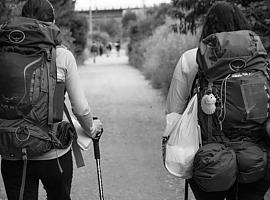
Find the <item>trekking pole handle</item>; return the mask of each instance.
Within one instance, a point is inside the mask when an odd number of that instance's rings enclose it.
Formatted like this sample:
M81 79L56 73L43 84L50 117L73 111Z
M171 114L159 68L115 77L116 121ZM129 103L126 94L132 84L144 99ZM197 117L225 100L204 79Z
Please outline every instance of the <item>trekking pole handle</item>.
M92 139L93 141L94 155L95 159L100 159L100 155L99 140L101 138L97 137L99 138L94 138ZM93 117L93 120L97 120L99 118L97 117ZM102 128L99 135L101 135L103 131L103 128Z

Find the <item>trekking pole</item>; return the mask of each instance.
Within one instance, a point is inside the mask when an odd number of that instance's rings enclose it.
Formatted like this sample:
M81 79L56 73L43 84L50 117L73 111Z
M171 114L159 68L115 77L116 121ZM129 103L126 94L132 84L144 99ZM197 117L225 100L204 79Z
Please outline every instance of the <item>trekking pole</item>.
M99 191L100 200L104 200L103 188L102 177L101 173L100 158L100 157L99 140L93 139L94 154L96 162L97 172L98 179Z
M103 188L102 177L101 170L100 159L100 155L99 140L99 136L98 139L93 139L94 156L96 161L96 165L97 171L98 180L99 192L100 200L104 200ZM103 130L103 128L99 134L100 135L102 134ZM98 118L96 117L92 118L94 119L94 120Z
M188 200L188 182L189 181L185 180L185 198L183 199Z

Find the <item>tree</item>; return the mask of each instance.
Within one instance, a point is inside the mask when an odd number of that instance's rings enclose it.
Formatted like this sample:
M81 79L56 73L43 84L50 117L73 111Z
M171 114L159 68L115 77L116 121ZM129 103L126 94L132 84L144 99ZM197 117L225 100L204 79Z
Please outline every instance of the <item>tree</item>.
M74 14L71 20L71 28L72 36L75 40L74 41L75 47L75 51L74 53L78 56L82 54L87 45L87 36L89 28L88 20L86 16L85 16L81 14L77 13L75 14Z
M94 27L93 26L94 31L103 32L107 33L113 41L116 38L120 38L122 33L121 28L121 23L118 21L112 18L108 19L101 19L95 22Z
M56 18L56 24L61 27L69 27L72 19L75 7L75 0L50 0L55 10Z
M143 42L149 37L152 36L156 28L164 24L166 20L166 17L170 14L172 10L172 6L169 4L161 4L152 8L144 9L134 15L135 14L131 12L127 12L124 16L122 22L123 28L126 32L129 39L128 49L129 61L131 65L138 68L142 68L142 64L143 64L145 59L144 56L146 49L142 47Z
M24 0L6 0L4 1L0 1L0 23L3 23L9 19L9 18L20 14L20 11L22 6L24 2Z
M124 15L121 21L123 29L127 29L132 21L134 22L137 21L137 17L136 13L132 12L133 11L128 10Z
M99 42L103 44L104 45L105 45L110 41L110 37L107 32L93 31L95 32L93 32L91 37L93 42Z
M270 4L269 0L226 0L239 6L243 11L246 16L250 22L254 31L258 33L262 38L265 46L269 54L270 48L270 8ZM171 2L174 8L174 16L178 18L180 22L179 28L182 32L186 33L188 31L195 32L199 26L201 26L202 21L209 8L216 0L172 0Z

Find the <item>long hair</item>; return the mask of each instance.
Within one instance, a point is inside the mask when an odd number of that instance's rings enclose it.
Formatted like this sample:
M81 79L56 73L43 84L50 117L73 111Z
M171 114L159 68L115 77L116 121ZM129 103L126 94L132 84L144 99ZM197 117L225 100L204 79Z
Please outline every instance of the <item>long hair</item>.
M22 9L22 16L25 17L36 19L41 21L50 22L54 22L55 18L54 8L53 7L49 0L28 0L24 5Z
M212 33L226 32L242 30L250 30L251 28L248 22L248 21L240 9L236 6L224 1L220 1L213 4L213 5L209 10L206 16L204 24L202 30L200 41L209 35L214 34Z

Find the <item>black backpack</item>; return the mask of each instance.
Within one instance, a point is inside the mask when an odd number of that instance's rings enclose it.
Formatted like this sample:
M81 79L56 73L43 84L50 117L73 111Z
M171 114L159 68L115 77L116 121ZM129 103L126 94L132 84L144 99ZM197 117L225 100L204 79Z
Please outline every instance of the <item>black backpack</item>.
M29 18L17 17L0 26L0 154L4 157L11 159L22 159L23 155L29 158L40 155L54 148L59 148L62 146L55 136L54 124L62 120L64 99L64 83L57 83L56 52L56 46L60 44L60 30L52 23L48 23Z
M223 139L219 137L225 136L232 140L239 141L246 137L255 142L263 140L264 133L263 126L269 115L270 91L269 64L266 58L267 54L258 35L251 31L243 30L244 31L224 32L210 35L201 42L197 54L197 62L199 66L198 75L199 120L202 131L202 136L204 141L208 141L209 132L213 134L211 139L218 141ZM211 105L214 110L211 114ZM211 104L211 101L215 101L215 104Z
M253 182L265 176L266 169L267 157L265 138L266 134L265 129L265 123L269 117L270 105L270 91L269 64L266 58L267 54L258 35L251 31L245 30L240 31L226 32L212 34L201 41L197 53L198 72L196 81L198 97L198 118L202 136L203 146L198 152L195 158L194 167L194 180L206 190L211 190L214 188L218 191L228 189L228 185L221 184L227 177L220 177L222 166L228 166L224 159L220 159L216 156L217 150L207 148L213 144L222 145L223 147L221 152L226 150L228 157L232 162L232 168L228 171L233 172L230 184L233 184L237 171L237 181L246 183ZM207 160L208 164L201 165L201 160ZM234 159L233 153L237 156ZM237 169L234 167L237 162Z

